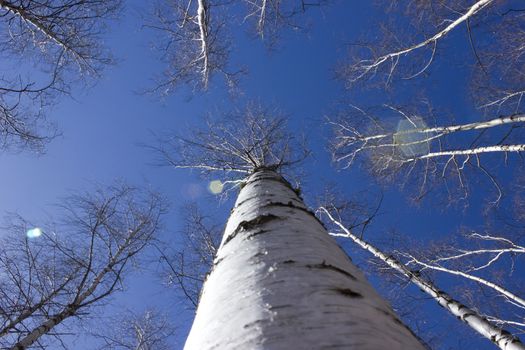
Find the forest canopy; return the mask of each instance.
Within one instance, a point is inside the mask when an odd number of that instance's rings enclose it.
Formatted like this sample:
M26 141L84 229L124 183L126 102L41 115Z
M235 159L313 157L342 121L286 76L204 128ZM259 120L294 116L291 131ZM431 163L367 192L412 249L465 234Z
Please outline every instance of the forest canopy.
M257 223L264 232L279 210L260 219L240 220L237 231L226 225L236 199L257 172L271 172L295 199L278 205L307 213L331 235L384 299L393 306L392 317L399 317L425 346L436 349L520 346L525 328L525 235L523 156L525 151L523 97L525 93L525 6L518 0L446 0L350 2L339 0L159 0L154 2L78 0L0 0L1 59L0 96L0 156L3 161L0 244L0 345L5 348L166 349L183 347L202 293L200 289L226 253L220 249ZM336 294L359 299L359 293L346 286ZM313 267L330 265L322 259ZM226 228L234 237L221 237Z

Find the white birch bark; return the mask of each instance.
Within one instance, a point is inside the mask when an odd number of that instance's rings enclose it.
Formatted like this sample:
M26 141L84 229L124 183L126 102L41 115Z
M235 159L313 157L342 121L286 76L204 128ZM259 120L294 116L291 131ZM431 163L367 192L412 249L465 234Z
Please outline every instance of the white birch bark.
M525 151L525 144L519 144L517 145L499 145L480 147L471 149L457 150L448 150L437 152L430 152L426 154L412 158L403 160L403 162L411 162L415 161L419 159L426 159L447 156L477 155L478 154L496 152L521 152Z
M451 133L474 130L480 130L508 124L519 123L525 122L525 114L514 115L495 118L485 121L454 125L419 128L415 128L404 130L400 130L390 133L379 134L368 136L363 136L355 130L349 128L339 123L331 123L340 128L342 132L347 132L350 134L339 136L344 146L345 143L352 144L358 142L367 143L373 141L385 139L389 139L386 143L377 145L377 147L396 147L401 144L390 140L396 137L413 134L430 135L428 136L423 136L421 140L413 141L409 143L400 143L406 145L428 142ZM408 118L407 118L410 123L414 123Z
M352 83L362 78L370 72L375 72L384 62L391 61L390 75L391 76L398 62L400 57L404 56L414 51L429 45L434 45L432 56L430 60L422 70L410 77L410 79L422 73L430 66L435 54L437 42L454 29L475 15L484 8L490 5L495 0L479 0L472 5L466 12L456 19L452 21L442 30L438 32L431 37L423 41L397 51L386 54L374 60L363 60L356 65L359 67L359 74L355 77L349 79Z
M475 275L458 270L447 268L436 264L428 263L424 262L409 254L404 254L410 258L408 264L416 264L420 266L425 269L429 269L446 273L458 276L474 281L487 287L493 289L507 298L512 302L522 305L519 307L525 308L525 299L524 299L508 290L495 283L488 280Z
M196 316L184 349L318 349L322 348L369 349L424 349L423 345L398 318L386 301L382 299L336 243L285 180L274 171L262 170L255 173L248 178L240 193L229 220L211 272L204 284Z
M5 10L15 15L20 17L23 22L28 24L38 31L42 33L46 37L57 45L61 47L65 51L70 52L76 57L78 54L71 48L55 33L43 24L35 17L32 15L27 13L22 6L18 6L8 1L0 0L0 8Z
M49 332L67 318L74 316L84 307L99 300L104 298L112 293L117 283L121 281L120 276L123 269L128 260L145 246L145 243L133 250L130 246L137 240L142 228L142 222L135 231L129 233L130 235L117 250L104 269L94 276L91 282L87 279L92 269L88 268L83 278L83 281L78 288L78 293L74 300L55 315L46 320L37 327L33 329L13 346L10 350L20 350L25 349L31 346L41 337ZM106 289L101 291L100 295L94 295L98 288L102 286L108 274L113 277ZM82 289L90 283L88 287L83 292Z
M331 235L349 238L361 247L382 261L391 268L397 271L406 277L424 292L429 295L440 305L453 315L484 337L490 340L501 349L506 350L525 350L525 346L508 332L498 327L474 310L469 308L442 291L433 284L412 271L395 258L384 253L369 243L356 236L341 223L335 219L325 208L321 208L331 221L341 229L345 233L330 233Z
M209 77L209 59L208 36L208 22L207 17L208 3L204 0L198 0L197 17L197 22L199 29L201 45L201 54L200 59L204 60L203 61L202 72L202 77L204 89L207 89Z
M416 127L413 121L403 113L403 114L415 128L388 133L383 133L372 135L363 135L358 131L352 127L341 123L332 123L337 129L337 141L334 145L336 151L335 162L348 161L348 168L353 162L358 153L368 151L377 151L380 149L385 149L393 153L395 149L411 148L411 146L426 145L430 147L431 142L436 142L447 135L459 132L475 130L482 130L503 125L525 122L525 115L521 114L495 118L491 120L458 125L427 127L422 128ZM525 145L521 144L515 145L499 145L494 145L475 148L450 150L445 150L437 152L427 152L419 154L415 157L410 157L399 161L408 163L423 159L437 158L448 156L467 156L485 153L504 152L523 152L525 149ZM392 158L394 155L387 154L384 158ZM402 141L403 139L408 137L408 141ZM409 137L413 135L413 140Z
M48 319L25 336L16 344L10 350L23 350L33 345L39 338L48 333L55 327L68 318L75 315L82 306L82 305L95 291L102 282L106 274L112 271L113 267L121 254L117 254L115 259L101 272L95 277L88 289L77 297L74 302L68 305L61 311Z

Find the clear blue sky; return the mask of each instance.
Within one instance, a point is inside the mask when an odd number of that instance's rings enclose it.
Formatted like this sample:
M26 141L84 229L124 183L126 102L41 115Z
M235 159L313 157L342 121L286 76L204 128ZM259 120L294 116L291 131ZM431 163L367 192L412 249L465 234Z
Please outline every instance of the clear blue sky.
M140 145L154 142L153 134L168 130L181 131L192 125L199 125L205 115L253 100L275 106L290 115L290 129L307 135L314 156L303 165L307 175L302 181L302 189L307 203L314 204L316 195L330 182L336 182L347 194L358 193L363 189L380 192L379 187L359 169L341 172L332 167L325 143L331 134L323 119L338 109L344 99L363 106L397 96L407 101L413 99L417 91L410 87L389 96L366 91L345 93L342 84L334 78L336 65L345 57L345 44L365 35L380 13L365 1L337 1L321 10L313 9L309 14L312 24L308 34L285 32L277 51L269 53L259 41L252 39L239 30L234 36L233 62L247 67L249 74L242 79L241 87L243 94L233 98L226 93L221 83L213 84L209 92L188 98L189 93L183 89L163 99L136 93L152 85L152 77L163 69L156 53L149 48L159 33L141 29L140 14L147 10L148 2L128 1L123 19L110 26L106 42L119 62L116 66L108 68L95 86L85 91L74 91L75 101L64 97L49 115L57 123L64 134L49 145L45 154L40 156L25 153L0 155L1 168L0 175L0 213L17 212L37 223L56 211L53 205L71 191L91 189L97 184L108 184L115 180L124 180L132 184L149 186L164 193L172 203L163 234L175 237L180 229L179 207L191 200L206 202L206 208L213 209L220 220L225 220L232 202L209 201L206 181L199 178L196 173L152 166L155 157ZM438 238L455 232L462 226L479 226L485 193L481 191L475 193L469 207L461 210L424 204L418 207L411 205L405 196L393 189L385 192L385 198L378 221L367 233L379 238L392 228L412 239ZM177 330L177 347L181 347L191 322L191 312L183 311L185 307L149 273L135 275L121 303L137 309L152 305L164 307L170 312ZM468 103L465 71L460 69L460 75L438 57L427 93L437 105L442 105L454 112L457 120L467 121L475 115L481 115ZM477 338L441 309L424 300L414 300L424 311L417 314L423 326L428 325L441 338L439 348L458 348L462 337ZM448 39L450 47L468 47L463 30ZM493 346L485 340L475 341L476 349L489 349ZM79 342L85 349L90 349L89 340ZM358 254L349 243L345 245L351 254ZM422 299L426 296L412 291ZM376 277L372 281L380 285ZM450 284L451 292L456 288Z

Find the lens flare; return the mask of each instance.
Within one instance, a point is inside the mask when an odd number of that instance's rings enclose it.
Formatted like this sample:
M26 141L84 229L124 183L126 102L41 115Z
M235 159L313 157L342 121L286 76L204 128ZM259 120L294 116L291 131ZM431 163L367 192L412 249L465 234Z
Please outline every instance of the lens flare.
M29 238L36 238L42 235L42 230L40 228L36 227L36 228L31 229L27 231L26 236Z
M394 143L405 157L409 158L428 153L430 145L428 140L433 134L414 132L414 130L427 128L427 126L421 118L412 117L410 121L404 119L400 120L397 127L397 131L394 135Z
M209 191L214 194L218 194L222 192L223 190L224 184L219 180L214 180L210 182L208 186Z

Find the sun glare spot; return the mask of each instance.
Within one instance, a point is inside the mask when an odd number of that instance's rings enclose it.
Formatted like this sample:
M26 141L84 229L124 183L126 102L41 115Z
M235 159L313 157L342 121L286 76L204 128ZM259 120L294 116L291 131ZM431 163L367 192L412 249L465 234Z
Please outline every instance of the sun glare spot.
M219 180L214 180L210 182L208 186L209 191L214 194L218 194L222 192L223 190L224 184Z
M42 235L42 230L39 228L38 227L28 230L26 234L28 238L36 238Z
M397 131L394 135L394 143L399 149L405 157L412 157L424 154L429 152L429 146L428 139L431 134L424 133L412 132L416 129L424 129L428 126L419 118L414 118L410 121L403 119L398 122Z

